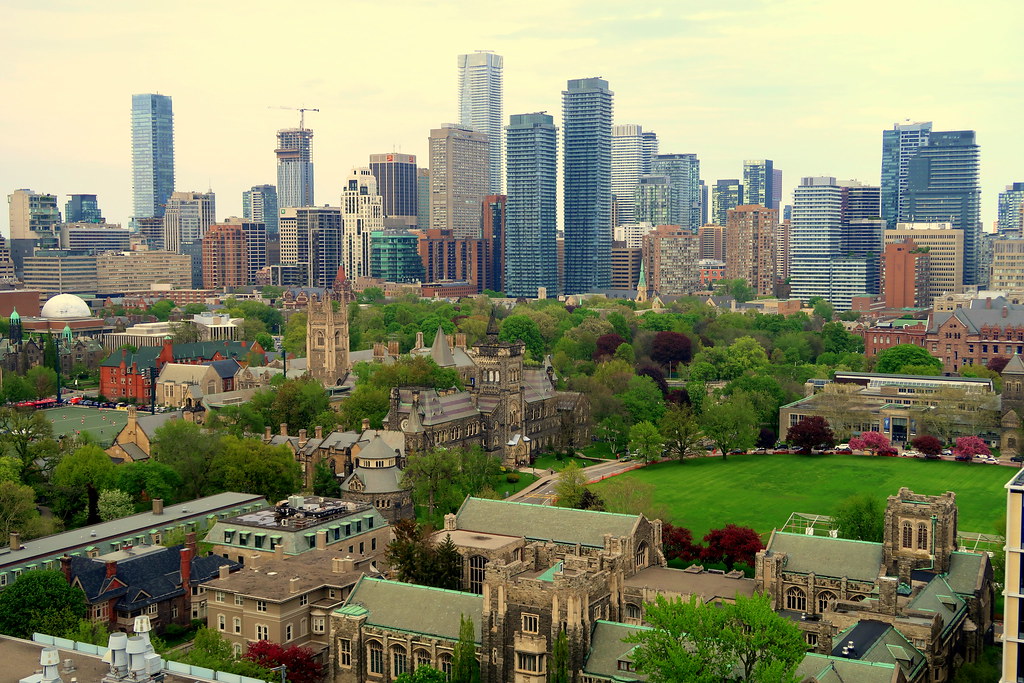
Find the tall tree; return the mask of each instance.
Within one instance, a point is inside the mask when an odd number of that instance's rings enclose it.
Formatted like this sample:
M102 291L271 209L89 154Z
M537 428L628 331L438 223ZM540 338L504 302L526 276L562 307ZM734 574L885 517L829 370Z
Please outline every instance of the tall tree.
M555 487L555 499L557 504L562 507L578 508L586 489L587 476L576 461L571 461L558 475Z
M35 461L37 454L37 447L41 442L53 439L53 430L52 423L40 412L25 413L12 408L0 408L0 444L3 448L5 454L16 456L21 460L23 480L28 475L29 471L35 468Z
M214 454L210 464L210 481L214 489L256 494L272 501L280 500L300 490L302 486L301 468L288 447L283 445L273 446L258 439L239 439L233 435L220 438L219 448Z
M106 453L96 445L85 445L63 458L54 469L51 479L54 511L64 519L69 519L76 513L86 510L85 524L94 524L101 521L99 514L99 498L101 489L105 488L114 474L115 467Z
M34 570L25 572L0 593L0 633L20 638L30 638L33 633L64 634L77 628L78 623L86 614L86 596L80 588L69 585L60 572L53 570Z
M633 425L644 421L653 422L659 422L665 410L663 395L653 380L646 376L633 376L629 381L627 390L618 396L626 410Z
M448 677L442 672L428 665L421 665L416 667L414 671L401 674L395 679L395 683L447 683Z
M689 337L680 333L669 331L661 331L656 334L652 342L650 357L654 361L667 367L670 375L674 367L681 363L688 363L692 356L692 345Z
M678 459L681 464L686 457L699 451L702 438L702 433L697 419L689 405L669 405L663 418L660 423L661 434L665 442L665 448L667 455Z
M155 430L153 446L153 459L170 467L182 478L182 499L192 499L207 495L211 490L211 468L214 455L219 449L220 438L215 435L204 433L197 424L181 420L171 420Z
M534 360L542 360L544 355L544 343L537 322L525 315L516 314L508 317L502 321L498 339L510 342L521 341L525 343L526 349Z
M884 532L884 505L877 499L866 494L857 494L844 499L839 505L836 511L832 516L833 525L838 531L839 536L848 539L882 543Z
M752 448L757 438L756 413L745 396L735 396L705 405L701 417L702 428L705 435L721 450L724 460L730 450L746 450Z
M884 350L876 357L875 371L881 373L903 373L906 366L932 367L939 373L942 373L942 361L934 357L922 347L912 344L899 344Z
M453 683L480 683L480 669L476 654L476 642L474 624L471 617L463 616L460 619L460 631L459 638L453 650L452 672L450 680Z
M404 473L405 484L412 489L414 497L426 503L427 519L435 520L438 504L448 506L457 495L455 489L459 468L458 457L452 450L441 448L434 448L421 453L412 453L409 457Z
M743 673L743 680L754 681L784 680L791 677L796 667L806 656L806 645L802 634L795 624L774 612L769 597L763 593L748 597L737 593L735 604L729 608L721 636L723 646L734 654Z
M630 449L643 461L647 463L655 462L662 457L664 449L664 439L656 426L650 422L644 421L633 425L630 430Z
M741 527L734 524L728 524L722 529L713 529L704 537L705 547L702 553L702 558L707 561L724 563L729 570L733 569L735 564L740 562L752 567L756 553L761 550L764 546L757 532L748 527Z
M100 492L98 502L98 510L100 519L104 522L122 518L130 515L134 513L134 507L131 496L127 492L116 489L107 489Z
M565 629L560 629L552 648L552 658L549 679L550 683L570 683L569 664L569 649L567 636Z
M43 536L53 532L53 520L41 517L37 509L35 499L35 492L31 487L14 480L0 481L0 544L6 545L12 531L20 532L22 540Z
M313 490L315 495L336 498L340 497L341 491L340 480L334 471L327 465L326 461L321 460L315 464L313 484Z

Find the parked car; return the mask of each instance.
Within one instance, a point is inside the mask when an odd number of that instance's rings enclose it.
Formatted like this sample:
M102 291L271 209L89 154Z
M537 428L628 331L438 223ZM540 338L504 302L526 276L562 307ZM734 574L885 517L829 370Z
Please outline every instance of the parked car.
M999 464L1000 461L996 458L991 456L984 459L983 462L987 464Z
M854 452L848 447L849 446L845 447L840 446L836 451L837 454L851 454Z
M922 453L912 449L908 450L903 450L903 457L911 457L918 458L922 457Z
M1015 462L1020 463L1024 462L1024 455L1015 455L1010 458L1011 462Z
M936 454L925 454L923 459L934 460L940 460L942 459L940 455Z
M951 449L942 449L941 454L945 456L949 456L953 454Z
M971 461L971 457L968 455L956 455L955 458L956 461L969 462Z

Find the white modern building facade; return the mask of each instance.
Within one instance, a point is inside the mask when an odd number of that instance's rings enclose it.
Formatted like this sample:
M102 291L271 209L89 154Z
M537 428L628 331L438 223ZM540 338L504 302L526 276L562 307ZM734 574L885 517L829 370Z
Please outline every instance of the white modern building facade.
M635 222L634 195L642 175L650 173L652 156L658 153L658 135L652 131L644 131L642 126L637 124L621 124L612 127L612 192L617 207L616 226Z
M314 168L311 156L311 141L314 131L304 128L286 129L277 131L277 146L275 150L277 161L277 196L279 208L314 206Z
M376 178L369 167L356 167L351 170L344 186L341 197L342 217L342 261L348 278L370 277L370 238L372 231L384 229L382 197L378 195Z
M503 134L503 57L491 51L480 50L473 53L458 56L459 123L487 136L487 161L488 175L487 194L501 194L503 181L504 138Z

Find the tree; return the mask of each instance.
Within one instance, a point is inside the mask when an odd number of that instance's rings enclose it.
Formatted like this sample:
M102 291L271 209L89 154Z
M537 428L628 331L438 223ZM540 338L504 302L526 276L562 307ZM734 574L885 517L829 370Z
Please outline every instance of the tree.
M936 436L928 435L921 435L914 438L911 443L914 448L924 454L929 455L937 455L941 453L942 449L942 444Z
M734 524L729 524L721 529L712 529L703 539L706 545L702 553L702 559L712 562L721 562L725 564L728 570L732 570L738 561L752 567L756 553L764 548L759 535L752 529L748 527L740 527Z
M38 537L52 533L53 527L52 520L41 517L36 507L34 490L30 487L13 480L0 481L0 540L0 544L6 545L12 531L20 532L22 540Z
M63 637L73 641L87 643L101 647L107 647L110 635L105 622L95 622L89 619L82 619L75 628L63 634Z
M756 415L748 399L742 395L728 398L706 405L701 416L702 429L706 437L711 440L722 453L724 460L730 450L747 450L753 447L757 436Z
M86 511L85 524L94 524L100 521L98 504L101 489L105 488L108 482L113 475L115 467L106 453L96 445L86 445L65 456L55 467L51 478L54 511L64 519L68 519L77 512Z
M52 423L40 412L25 413L11 408L0 408L0 444L3 448L4 453L16 456L20 459L22 466L22 476L24 480L29 471L34 469L39 444L53 438L53 432Z
M595 435L600 439L608 443L613 453L617 454L622 452L628 447L629 429L624 418L618 414L614 414L605 418L597 424L595 431Z
M892 447L890 441L884 434L874 431L863 432L860 437L851 438L849 442L851 450L866 450L870 451L872 455L876 455L881 450Z
M680 333L669 331L661 331L656 334L652 342L650 357L656 362L666 366L671 375L673 366L690 361L692 356L692 345L689 337Z
M594 361L599 361L605 358L615 355L616 351L622 344L626 343L621 335L614 333L599 336L596 341L596 347L593 356Z
M190 649L165 652L164 657L195 666L269 681L278 680L270 671L247 659L236 659L233 653L231 644L217 631L203 626L198 629Z
M421 665L416 667L413 672L407 672L400 675L395 679L395 683L446 683L449 679L444 673L428 665Z
M100 492L98 502L99 518L104 522L110 521L131 515L135 512L133 502L131 497L127 492L116 489L107 489Z
M634 363L636 359L634 350L631 344L628 343L624 343L619 345L614 354L614 358L621 360L630 364Z
M838 384L833 382L826 385L823 390L816 395L817 403L821 412L833 431L836 438L840 440L846 440L851 438L854 429L869 421L869 415L861 402L859 395L861 387L855 384Z
M943 368L942 361L934 357L923 348L913 344L899 344L884 350L876 357L875 371L881 373L905 373L906 366L930 367L936 369L936 374L940 374Z
M558 475L554 490L556 503L561 507L578 508L586 489L587 475L576 461L571 461Z
M249 643L244 658L254 662L262 668L269 669L282 665L286 667L287 680L291 683L319 683L324 675L323 666L318 662L315 654L311 649L294 645L286 648L279 644L264 640Z
M163 463L152 460L129 462L116 466L109 484L114 488L127 492L133 501L161 499L168 505L179 500L183 481L180 475L171 467Z
M314 468L313 491L315 495L335 498L339 498L341 494L341 488L340 481L336 474L327 464L325 460L321 460L316 463Z
M510 315L502 321L498 339L509 342L522 341L526 345L526 349L534 360L542 360L544 356L544 343L537 322L525 315Z
M957 439L953 451L955 456L963 458L972 458L977 455L982 455L987 456L991 455L989 447L980 437L974 436L962 436Z
M64 634L77 628L79 621L86 616L85 594L80 588L69 585L60 572L53 570L34 570L25 572L0 593L0 633L20 638L30 638L33 633Z
M648 377L653 381L661 392L663 397L667 396L669 392L669 388L664 373L657 367L653 365L645 365L636 371L637 376Z
M662 537L665 556L667 560L679 559L685 561L691 561L699 558L701 550L700 546L693 543L692 533L689 529L672 525L664 522Z
M172 342L176 344L195 343L201 341L202 337L200 329L196 323L189 321L170 323ZM243 333L243 338L246 338Z
M433 552L432 562L428 562L427 566L432 570L431 575L423 578L422 584L449 590L460 590L462 585L462 573L463 561L449 533L442 542L432 548Z
M753 681L790 680L796 667L806 656L806 644L802 633L794 623L774 612L769 596L765 594L756 594L750 597L737 594L735 603L729 607L721 637L723 647L734 654L743 673L743 680Z
M834 313L834 306L826 300L820 298L812 304L814 316L815 315L823 319L826 323L832 320Z
M849 497L842 501L832 516L834 526L842 538L882 543L884 532L884 506L877 499L865 494L858 494Z
M806 449L825 447L832 448L835 444L835 437L827 421L822 416L806 416L790 428L787 433L786 440L791 445Z
M294 312L289 317L285 326L283 336L283 347L286 352L297 357L304 357L306 352L306 340L307 314L304 312Z
M635 515L643 514L649 519L664 519L668 517L668 512L663 508L654 506L654 498L655 486L649 483L632 480L622 477L613 477L602 483L600 490L605 503L606 510L610 512Z
M274 389L269 389L257 392L250 401L252 408L262 416L264 424L273 426L284 424L296 432L302 428L311 432L318 424L327 428L333 428L337 416L331 409L327 394L321 382L310 377L286 380Z
M459 470L457 459L452 451L442 448L436 448L420 453L413 453L409 455L404 474L405 485L413 490L413 495L421 504L425 499L427 508L426 518L433 521L438 516L434 513L439 504L447 511L447 507L451 505L458 496L455 486L455 481Z
M29 369L26 373L25 378L34 393L35 398L43 398L55 395L57 378L55 370L50 367L39 365Z
M646 463L655 462L661 458L664 450L664 440L656 426L647 420L633 425L630 430L630 450Z
M565 629L560 629L552 648L552 656L549 679L550 683L570 683L569 666L569 646Z
M864 343L861 337L846 331L845 327L839 322L829 322L824 324L821 331L822 347L825 352L842 353L864 353Z
M653 422L659 422L665 411L665 407L662 393L650 377L633 376L629 381L627 390L618 396L629 415L631 424L635 424L644 421Z
M274 446L257 439L240 439L231 435L222 437L210 463L210 483L217 490L257 494L270 501L280 500L302 488L302 471L290 449L283 445Z
M31 399L35 394L34 388L30 384L24 377L11 373L4 373L3 384L2 382L4 398L10 402L18 402Z
M219 438L203 432L199 426L194 423L181 420L171 420L155 430L152 448L153 459L172 468L180 477L183 483L181 491L183 499L194 499L208 494L211 489L211 466L214 454L219 448Z
M715 292L720 295L731 296L739 303L743 303L756 298L757 292L750 286L746 280L742 278L736 279L723 279L715 283Z
M453 650L452 672L449 680L453 683L480 683L480 670L476 655L476 639L474 625L471 617L461 616L460 621L460 629L459 638Z
M686 405L673 405L669 405L660 424L661 435L664 439L665 452L668 456L677 458L681 464L688 455L698 452L702 439L702 432L692 409Z

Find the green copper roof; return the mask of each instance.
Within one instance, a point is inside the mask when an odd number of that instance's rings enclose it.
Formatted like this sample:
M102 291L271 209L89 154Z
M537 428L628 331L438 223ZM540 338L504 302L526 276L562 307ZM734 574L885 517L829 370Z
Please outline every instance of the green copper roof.
M559 562L536 578L543 581L553 582L555 574L562 571L563 564L560 560Z
M368 610L358 605L350 604L352 605L346 605L336 611L338 612L336 613L348 616L361 616L367 613Z
M16 308L15 307L12 311L10 318L11 321L20 321L20 316L16 310Z

